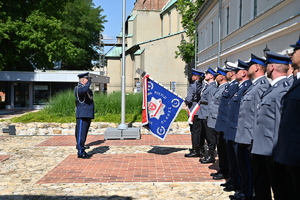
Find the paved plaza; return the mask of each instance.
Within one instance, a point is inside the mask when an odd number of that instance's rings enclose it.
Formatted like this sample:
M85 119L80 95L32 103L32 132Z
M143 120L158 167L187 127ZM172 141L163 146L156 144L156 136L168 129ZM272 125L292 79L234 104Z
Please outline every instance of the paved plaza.
M217 163L213 164L200 164L197 158L185 158L184 155L190 146L190 134L174 134L167 136L166 140L162 141L151 135L142 135L141 140L104 140L104 135L89 135L87 143L91 147L86 151L93 156L89 159L78 159L75 147L75 139L73 135L51 136L0 136L0 161L1 165L0 174L0 199L82 199L113 199L118 200L145 199L149 200L182 199L204 199L219 200L227 199L231 192L224 192L220 185L224 180L216 181L211 178L210 174L218 169Z

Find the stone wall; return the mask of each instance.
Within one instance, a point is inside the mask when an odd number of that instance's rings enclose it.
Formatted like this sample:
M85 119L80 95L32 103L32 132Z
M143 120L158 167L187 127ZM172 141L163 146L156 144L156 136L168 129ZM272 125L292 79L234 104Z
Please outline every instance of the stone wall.
M27 123L16 123L0 122L0 135L10 135L7 133L3 133L3 128L7 128L10 125L15 125L16 135L24 136L27 135L74 135L75 129L75 123L43 123L39 122ZM89 134L94 135L100 135L104 133L107 128L115 128L119 125L114 123L100 122L92 122L89 130ZM186 122L174 122L169 130L169 134L185 134L190 132L189 124ZM141 134L151 134L148 130L144 128L141 129ZM131 127L141 127L141 123L133 123Z

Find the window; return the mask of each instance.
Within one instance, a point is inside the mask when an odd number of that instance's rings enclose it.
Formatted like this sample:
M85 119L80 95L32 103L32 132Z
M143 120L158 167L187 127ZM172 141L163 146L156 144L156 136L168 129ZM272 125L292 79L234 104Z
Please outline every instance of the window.
M257 0L254 0L254 18L257 17Z
M239 11L239 27L241 27L242 21L242 0L240 0Z
M214 42L214 36L213 38L214 34L214 24L215 23L211 22L211 44L215 43Z
M48 102L50 95L50 84L48 83L34 83L34 87L33 88L34 90L33 95L34 95L33 100L33 104L36 105L44 105Z
M227 7L226 10L226 35L228 35L229 31L229 7Z

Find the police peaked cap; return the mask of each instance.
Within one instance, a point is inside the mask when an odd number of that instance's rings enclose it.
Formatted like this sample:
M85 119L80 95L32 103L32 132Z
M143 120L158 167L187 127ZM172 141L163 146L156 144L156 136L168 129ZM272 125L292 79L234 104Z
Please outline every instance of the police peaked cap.
M286 64L287 65L291 63L291 59L290 57L286 55L282 55L274 52L266 52L266 60L267 58L266 62L267 64L270 63L282 64Z
M204 73L196 69L192 69L192 74L202 76L204 76Z
M238 70L237 67L238 66L234 63L230 62L226 62L225 65L225 69L224 67L225 71L230 72L230 71L234 71Z
M80 78L88 78L89 76L89 72L85 72L87 73L78 74L77 76Z
M240 70L248 70L250 66L249 64L243 61L238 59L238 64L237 69Z
M210 66L206 71L206 73L209 73L213 75L213 76L217 76L216 70L215 72Z
M253 54L251 54L251 58L249 62L248 61L249 66L250 66L254 64L258 64L266 67L267 65L266 64L266 60L263 58L261 58Z
M222 75L226 76L226 73L229 72L225 69L220 67L217 67L217 75Z

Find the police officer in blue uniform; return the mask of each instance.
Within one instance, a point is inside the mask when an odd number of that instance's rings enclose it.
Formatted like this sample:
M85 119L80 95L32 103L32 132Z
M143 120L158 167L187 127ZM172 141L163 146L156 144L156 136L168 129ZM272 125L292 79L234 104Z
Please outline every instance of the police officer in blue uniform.
M187 96L185 99L185 104L187 105L191 115L197 113L192 113L193 110L197 103L200 99L200 95L202 86L202 82L204 75L204 73L198 70L194 69L192 69L191 83L190 84L187 91ZM185 154L185 157L200 157L202 156L201 149L201 128L200 119L199 121L196 115L194 118L193 124L190 125L192 148L188 154Z
M217 88L217 86L215 80L215 76L218 74L210 67L209 67L206 72L205 77L205 81L207 81L207 83L203 88L201 92L200 102L199 100L198 104L200 105L200 109L198 110L197 115L198 117L201 121L202 130L205 130L200 134L205 134L205 138L208 144L208 155L204 158L199 160L199 162L204 163L202 164L213 163L215 162L215 158L214 154L216 145L216 137L213 131L207 125L207 121L209 113L209 103L211 102L212 98L213 95Z
M269 82L265 76L266 68L266 60L255 55L251 53L251 59L249 63L250 66L248 70L248 74L252 81L252 85L247 89L242 97L240 107L235 142L238 143L237 154L237 158L241 179L241 186L242 190L233 197L238 198L244 196L245 199L252 199L253 195L252 169L250 156L251 152L251 148L252 140L254 132L253 131L256 124L257 108L258 103L259 105L261 95L269 86Z
M228 168L227 161L225 161L224 163L224 158L227 160L225 150L225 143L221 140L220 139L221 133L215 130L216 119L217 119L220 102L223 93L225 89L228 85L228 81L226 77L227 70L219 67L218 66L217 71L216 81L218 85L217 89L213 95L212 98L211 102L209 104L209 114L207 122L207 125L216 136L217 149L219 162L219 169L217 173L212 174L214 180L217 180L224 179L228 178Z
M237 160L237 150L238 146L235 142L235 138L237 129L238 118L241 99L245 93L245 92L251 85L252 84L250 79L248 75L249 64L246 63L240 60L238 60L238 69L236 73L236 79L239 83L238 87L235 93L231 98L228 103L227 120L226 128L224 132L224 137L226 141L227 156L230 170L230 174L234 174L239 177L239 170ZM229 191L238 190L241 185L239 180L238 184L232 187L228 187L224 188L225 191Z
M85 144L87 136L91 121L91 119L94 119L94 108L93 93L90 88L91 82L91 77L89 77L89 73L87 72L88 73L78 74L79 80L79 84L75 87L74 92L76 100L76 126L75 131L76 143L76 148L78 151L77 156L78 154L78 158L84 158L82 159L88 158L91 156L86 153L85 149L88 148Z
M282 111L280 124L279 129L278 138L278 142L274 150L274 159L277 163L276 167L275 176L280 178L279 182L282 189L285 195L285 200L290 200L299 198L300 178L300 128L299 124L300 108L300 72L297 72L295 81L287 93L283 96L282 101ZM300 66L300 37L296 44L289 45L294 48L292 58L293 65L296 65L298 69Z
M222 155L219 159L220 170L216 173L212 173L211 175L215 177L217 177L224 173L229 175L229 180L226 182L221 184L221 186L234 188L238 185L238 177L235 169L230 170L229 167L227 158L226 141L224 138L224 133L227 121L228 102L235 93L238 87L238 82L236 79L236 72L237 68L236 64L235 64L231 62L226 62L225 67L227 80L229 81L227 86L222 94L222 98L221 96L218 112L218 115L216 120L215 129L220 135L218 139L219 139L219 144L218 154L222 154Z
M277 146L279 125L281 116L281 103L282 97L286 94L290 87L286 76L290 59L288 56L283 55L272 52L267 52L266 59L267 57L267 76L272 79L271 86L262 94L260 102L258 106L256 127L254 127L253 144L251 154L252 152L253 170L253 176L258 179L254 183L255 199L272 199L271 194L271 185L275 199L286 199L284 194L282 192L282 188L278 187L278 183L277 183L274 165L273 154L274 147Z

